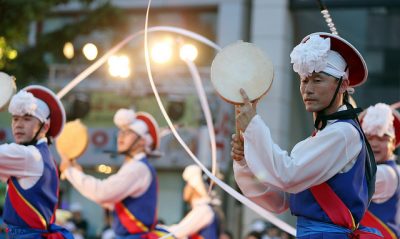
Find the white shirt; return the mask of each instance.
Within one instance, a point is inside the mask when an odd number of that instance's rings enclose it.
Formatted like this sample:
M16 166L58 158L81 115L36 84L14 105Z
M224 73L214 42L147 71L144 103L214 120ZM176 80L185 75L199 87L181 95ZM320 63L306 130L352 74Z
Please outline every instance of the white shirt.
M375 188L375 192L372 198L372 201L376 203L383 203L390 199L394 194L399 186L398 177L394 169L390 166L384 164L381 164L377 165L377 170ZM400 170L399 166L396 166L397 171L400 172ZM393 159L388 159L391 160L395 160Z
M179 239L187 237L193 234L198 232L205 227L212 223L215 215L210 205L209 204L211 199L207 198L193 200L192 205L192 209L177 225L173 225L168 228L169 232L173 233L175 237Z
M43 173L44 165L42 157L39 151L36 147L32 145L26 146L14 143L9 144L4 144L0 145L0 179L4 182L12 176L16 177L19 183L23 189L28 189L35 185L35 183L39 180ZM36 144L44 143L48 143L46 138L42 138Z
M314 137L310 137L302 141L295 145L290 155L274 143L269 129L262 120L260 116L256 115L251 121L244 133L244 149L245 159L240 162L234 162L234 168L235 178L244 195L268 210L279 213L287 209L289 196L283 192L297 193L324 182L331 178L336 174L346 172L350 170L356 161L357 157L361 150L362 144L360 136L356 128L349 123L343 122L328 121L327 125L322 131L318 131Z
M139 160L146 156L143 152L134 156L131 160L125 161L117 173L105 179L98 179L92 176L86 174L72 167L67 168L63 173L69 182L83 195L89 199L97 203L110 208L116 203L121 201L127 197L138 197L145 193L149 187L152 179L150 169L144 163Z

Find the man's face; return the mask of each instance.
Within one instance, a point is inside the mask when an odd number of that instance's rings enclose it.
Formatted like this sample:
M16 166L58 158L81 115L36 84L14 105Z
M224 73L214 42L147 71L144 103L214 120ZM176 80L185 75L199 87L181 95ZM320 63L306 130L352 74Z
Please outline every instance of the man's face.
M313 73L312 75L306 78L301 80L300 86L300 90L305 107L308 112L317 112L322 110L328 106L334 94L337 87L338 81L334 77L327 75L323 73Z
M394 142L396 142L394 138L387 135L384 135L381 137L374 135L366 135L368 140L370 144L375 157L375 161L378 163L382 163L389 159L392 155L395 148Z
M132 130L126 129L128 130L120 130L118 133L117 146L118 152L125 152L131 150L130 148L139 136L134 132Z
M41 123L36 117L28 115L23 115L25 116L12 116L12 131L14 139L17 144L20 144L29 143L33 138L40 128Z

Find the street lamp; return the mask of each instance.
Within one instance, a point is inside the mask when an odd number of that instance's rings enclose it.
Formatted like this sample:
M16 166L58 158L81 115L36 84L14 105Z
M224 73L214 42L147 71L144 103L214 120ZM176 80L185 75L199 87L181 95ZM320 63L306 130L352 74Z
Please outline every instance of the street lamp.
M83 53L87 60L91 61L95 59L96 59L98 52L96 45L95 45L92 43L88 43L84 45L83 49Z
M130 68L130 61L128 57L129 56L123 55L118 55L120 56L114 55L108 59L108 66L109 74L114 77L116 77L127 78L130 74L131 73Z
M172 43L169 41L165 41L161 42L155 43L151 50L151 56L153 61L160 64L163 64L167 62L171 59L172 55Z
M72 59L74 56L74 47L72 43L70 42L66 42L64 45L63 52L64 56L68 59Z
M198 54L198 49L192 44L184 44L180 49L180 57L182 60L186 60L193 61L197 58Z

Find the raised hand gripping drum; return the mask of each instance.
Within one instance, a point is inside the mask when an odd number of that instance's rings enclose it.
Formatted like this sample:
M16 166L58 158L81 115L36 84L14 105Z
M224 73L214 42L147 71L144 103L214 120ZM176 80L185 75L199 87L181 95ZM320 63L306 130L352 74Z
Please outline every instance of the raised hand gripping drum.
M10 76L3 72L0 72L0 111L3 111L8 105L12 97L16 92L16 88L15 79L14 77Z
M228 45L219 52L214 59L211 66L211 80L217 92L222 98L228 102L236 105L243 103L243 100L240 93L240 88L244 88L251 102L258 99L265 95L270 88L274 77L273 66L271 60L257 47L253 44L248 42L238 41L238 42Z
M84 126L79 119L72 121L66 123L61 133L58 137L56 141L56 146L58 153L67 157L72 160L74 160L81 156L85 151L88 145L89 139L88 131L85 125Z

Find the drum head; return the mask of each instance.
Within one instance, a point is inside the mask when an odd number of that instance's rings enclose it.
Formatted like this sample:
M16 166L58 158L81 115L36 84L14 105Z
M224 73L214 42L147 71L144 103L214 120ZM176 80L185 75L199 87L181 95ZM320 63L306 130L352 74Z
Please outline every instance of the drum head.
M242 88L245 90L251 101L257 100L267 93L272 84L274 75L272 62L270 60L258 47L251 43L240 41L229 45L216 55L212 63L211 70L211 80L217 92L222 98L230 103L237 104L243 103L243 101L239 90Z
M56 145L57 151L61 154L66 156L70 159L75 159L81 156L85 151L88 145L89 140L88 131L85 125L84 126L78 118L77 120L71 121L66 123L61 133L58 137L56 141Z
M10 76L3 72L0 72L0 111L2 111L7 107L9 102L14 94L15 94L16 90L15 78Z

